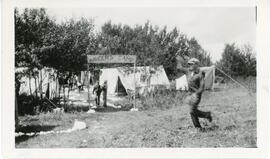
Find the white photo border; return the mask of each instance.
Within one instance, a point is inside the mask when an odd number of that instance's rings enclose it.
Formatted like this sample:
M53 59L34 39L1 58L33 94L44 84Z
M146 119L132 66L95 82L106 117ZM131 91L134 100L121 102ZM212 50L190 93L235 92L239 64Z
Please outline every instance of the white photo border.
M269 94L269 64L268 60L270 59L268 54L270 38L269 33L270 26L268 17L270 6L269 0L254 1L256 0L166 0L88 0L3 0L2 5L2 57L1 61L2 69L1 79L2 85L2 97L1 118L2 130L1 134L2 142L2 156L12 158L265 158L267 155L269 136L269 118L267 113L269 112L268 104ZM14 37L14 7L41 7L60 8L99 7L246 7L258 7L256 35L257 69L257 144L258 148L95 148L49 149L15 149L15 130L14 83Z

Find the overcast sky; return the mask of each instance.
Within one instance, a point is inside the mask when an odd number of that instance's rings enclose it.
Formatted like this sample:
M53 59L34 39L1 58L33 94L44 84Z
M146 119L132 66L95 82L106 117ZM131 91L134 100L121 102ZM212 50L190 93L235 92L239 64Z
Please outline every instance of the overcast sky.
M189 37L195 37L204 49L210 53L213 61L220 60L225 43L230 43L234 42L238 45L249 44L255 48L256 35L255 7L205 7L183 8L145 8L87 8L65 9L48 8L47 13L55 18L59 22L71 18L78 18L82 17L89 18L94 18L96 30L100 30L101 26L110 19L115 24L126 24L134 27L137 24L144 24L148 19L151 24L161 27L166 25L169 30L175 27Z

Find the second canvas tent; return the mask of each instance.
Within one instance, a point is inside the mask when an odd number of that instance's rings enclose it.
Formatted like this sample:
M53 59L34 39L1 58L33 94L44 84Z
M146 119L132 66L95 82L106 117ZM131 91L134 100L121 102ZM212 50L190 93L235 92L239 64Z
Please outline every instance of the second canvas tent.
M101 85L106 81L107 81L108 87L108 94L115 95L120 94L124 95L135 90L134 85L134 72L133 67L120 67L116 68L113 68L101 69L100 83ZM138 90L138 93L142 93L146 91L149 91L155 87L161 86L162 87L169 87L170 83L163 67L163 66L156 67L156 68L148 66L144 66L146 67L136 67L135 79L136 83L136 90Z

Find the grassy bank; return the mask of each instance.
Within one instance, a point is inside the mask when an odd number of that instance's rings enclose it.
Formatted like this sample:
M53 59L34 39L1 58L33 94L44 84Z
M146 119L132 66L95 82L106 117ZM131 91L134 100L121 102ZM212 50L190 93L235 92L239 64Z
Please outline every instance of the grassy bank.
M205 120L201 119L201 123L205 128L205 132L199 132L193 128L187 109L181 102L180 98L183 95L173 94L173 99L165 95L158 97L159 101L157 101L158 107L165 106L161 109L157 109L153 108L138 112L120 111L102 111L92 114L88 114L84 112L65 113L61 115L57 115L49 113L32 116L26 116L20 117L21 131L28 127L33 129L38 128L38 131L61 130L71 128L75 119L86 122L87 129L77 131L67 134L52 134L29 137L23 136L16 138L16 148L43 148L86 147L256 147L256 93L249 94L244 88L233 88L225 87L214 92L205 92L200 105L200 110L210 110L213 114L213 122L211 123Z

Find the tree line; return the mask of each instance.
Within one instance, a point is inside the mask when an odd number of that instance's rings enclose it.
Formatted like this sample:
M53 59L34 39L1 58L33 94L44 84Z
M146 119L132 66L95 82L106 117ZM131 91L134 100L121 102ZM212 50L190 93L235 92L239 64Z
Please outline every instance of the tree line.
M70 19L60 23L56 23L56 20L49 16L44 8L34 9L25 9L19 12L17 7L14 12L15 20L15 67L28 67L28 76L35 76L37 71L45 67L55 68L60 73L69 72L74 74L86 69L87 60L86 56L93 54L131 54L137 56L137 64L140 66L154 66L163 65L167 74L170 79L175 79L178 75L176 68L176 60L175 55L177 51L188 56L198 58L201 62L201 66L209 66L213 64L209 53L203 49L195 37L190 38L175 27L169 31L166 26L162 27L152 25L149 21L142 25L131 26L122 24L114 24L110 21L106 22L98 33L94 31L95 27L94 19L90 19L82 18L78 20ZM251 47L247 46L242 49L237 48L235 44L226 44L223 52L222 59L215 64L231 75L256 75L256 59L253 55L253 51Z
M216 66L231 76L240 76L245 77L252 76L256 76L257 73L256 68L256 54L253 48L248 44L242 46L238 46L234 43L230 44L225 44L225 47L223 51L221 60L219 60L216 64ZM224 75L219 72L216 73L222 76Z
M154 65L163 65L168 74L169 78L173 78L177 73L175 69L176 64L175 57L175 53L179 50L183 53L187 53L198 58L203 61L203 65L211 65L211 60L209 54L203 49L195 38L188 38L176 28L170 31L166 27L160 28L147 22L143 25L137 25L133 27L126 25L118 24L114 24L110 21L106 22L102 27L100 32L94 33L94 20L82 18L78 20L70 19L59 24L52 18L47 15L45 9L24 9L21 14L16 8L15 12L15 67L24 67L35 68L50 67L62 72L66 71L75 72L86 70L86 55L91 54L132 54L137 56L137 61L139 66Z

